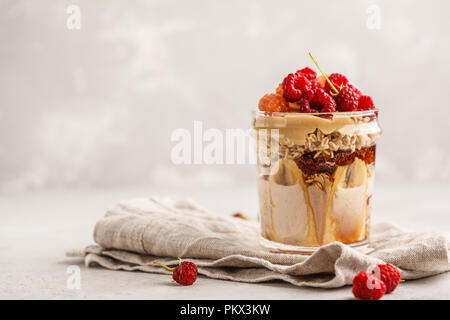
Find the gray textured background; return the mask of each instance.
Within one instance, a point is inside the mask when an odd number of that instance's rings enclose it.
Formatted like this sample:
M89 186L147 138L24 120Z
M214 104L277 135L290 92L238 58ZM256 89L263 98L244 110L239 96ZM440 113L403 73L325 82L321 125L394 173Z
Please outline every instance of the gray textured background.
M342 72L365 93L371 95L381 110L380 118L384 133L379 145L377 159L378 183L450 184L450 141L447 128L450 114L449 65L449 1L196 1L34 1L0 0L0 190L16 192L48 188L96 187L141 184L159 184L168 186L192 183L203 186L253 182L257 171L251 166L175 166L170 162L171 132L178 127L192 129L194 120L203 120L205 128L246 128L251 124L250 112L263 94L274 89L284 75L306 65L313 66L306 53L311 50L326 72ZM81 8L81 30L68 30L66 9L72 3ZM374 3L381 9L381 30L367 29L367 7Z

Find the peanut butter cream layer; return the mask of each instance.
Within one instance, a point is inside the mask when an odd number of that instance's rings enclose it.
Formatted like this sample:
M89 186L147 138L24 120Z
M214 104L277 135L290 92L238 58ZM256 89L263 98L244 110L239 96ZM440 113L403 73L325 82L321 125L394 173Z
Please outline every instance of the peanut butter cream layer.
M331 119L305 114L295 113L289 114L289 113L282 116L276 116L272 115L268 116L261 115L256 117L254 124L254 130L265 129L279 129L279 140L286 138L298 145L305 145L307 135L314 132L318 129L327 136L333 132L338 132L344 135L379 135L381 130L376 121L370 121L369 117L355 115L355 116L344 115L335 114Z

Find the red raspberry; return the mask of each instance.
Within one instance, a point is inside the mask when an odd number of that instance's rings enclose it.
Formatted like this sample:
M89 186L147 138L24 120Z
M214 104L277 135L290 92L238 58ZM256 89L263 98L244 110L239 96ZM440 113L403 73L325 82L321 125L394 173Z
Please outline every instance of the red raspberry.
M192 285L196 280L198 271L195 264L191 262L183 261L179 257L179 264L176 268L171 268L160 263L156 261L152 262L168 270L173 272L172 276L173 280L180 284L184 286Z
M379 265L372 270L372 274L377 278L381 280L385 284L386 288L386 293L390 293L394 291L398 284L399 284L401 276L400 271L395 267L389 264L382 264L384 265Z
M340 90L341 85L344 86L348 83L348 82L347 78L343 75L338 73L333 73L327 77L337 90ZM325 80L325 86L324 88L327 93L333 92L334 93L335 91L330 85L327 80L326 82Z
M381 298L385 294L386 290L386 286L382 281L370 274L365 271L361 271L353 280L353 285L352 292L356 298L366 300L377 300Z
M298 76L295 74L290 73L292 74L290 74L284 78L282 85L283 93L284 98L289 102L293 102L297 101L301 98L302 94L301 90L295 86L296 80L297 82Z
M375 107L372 98L369 96L364 96L364 95L360 97L358 101L358 110L361 111L375 109Z
M324 89L320 88L319 88L315 90L315 94L311 101L310 102L310 107L319 111L320 112L335 112L336 110L336 103L331 96L326 93Z
M198 271L196 266L194 263L180 260L180 263L178 267L174 268L173 273L173 280L174 280L178 283L185 286L192 285L196 280Z
M311 86L314 91L317 89L322 88L322 87L319 81L315 80L311 80Z
M306 98L306 99L310 100L313 98L314 94L314 90L310 80L304 75L299 75L297 80L295 84L295 86L301 90L302 92L302 98Z
M244 214L237 212L232 215L232 216L236 218L239 218L245 220L249 220Z
M311 83L305 75L296 73L294 74L289 74L283 81L282 87L283 91L283 95L285 99L289 102L294 102L300 100L300 98L305 97L309 99L313 97L314 93L313 86L312 88Z
M311 109L310 105L310 101L308 99L302 98L299 102L300 108L299 112L304 113L311 113L318 112L317 110L313 109Z
M302 69L297 71L296 74L303 74L307 79L312 81L312 80L316 79L317 75L315 71L308 67L306 67Z
M338 95L334 97L337 105L337 109L338 111L347 112L352 112L357 110L358 108L358 103L359 97L358 95L351 86L347 85L345 85L340 91Z
M362 97L362 95L361 91L352 85L351 84L347 84L347 86L349 86L352 90L353 88L353 91L358 95L358 99L361 95Z

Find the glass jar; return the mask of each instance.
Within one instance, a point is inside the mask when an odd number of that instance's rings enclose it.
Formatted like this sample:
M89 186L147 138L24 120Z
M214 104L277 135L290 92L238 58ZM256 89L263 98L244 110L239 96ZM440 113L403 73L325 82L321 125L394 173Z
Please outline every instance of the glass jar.
M317 113L269 113L253 111L253 125L254 135L257 140L257 150L259 213L262 241L263 245L271 249L308 253L325 244L337 241L353 246L367 245L370 229L371 203L373 193L376 140L382 134L377 120L378 110L355 112Z

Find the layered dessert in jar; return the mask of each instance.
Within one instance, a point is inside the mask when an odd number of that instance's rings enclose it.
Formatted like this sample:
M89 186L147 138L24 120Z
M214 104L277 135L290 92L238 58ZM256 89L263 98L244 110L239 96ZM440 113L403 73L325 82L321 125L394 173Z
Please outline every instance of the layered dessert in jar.
M274 93L267 94L260 99L258 111L254 112L253 130L258 142L258 189L260 213L261 235L266 246L276 249L311 251L322 245L336 241L356 246L366 244L370 230L371 205L373 192L376 142L381 133L377 120L378 112L371 98L365 95L348 81L344 75L336 73L317 75L315 71L307 67L286 76Z

